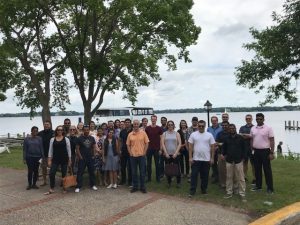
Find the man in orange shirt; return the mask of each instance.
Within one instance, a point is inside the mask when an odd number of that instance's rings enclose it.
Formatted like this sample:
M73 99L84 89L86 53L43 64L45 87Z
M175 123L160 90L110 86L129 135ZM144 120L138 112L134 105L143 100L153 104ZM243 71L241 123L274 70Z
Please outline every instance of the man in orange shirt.
M138 184L137 167L139 167L140 179L140 189L142 193L147 193L145 185L145 169L146 161L145 157L147 149L148 149L149 141L147 134L142 130L138 128L140 124L139 120L134 120L133 123L133 130L132 132L128 134L127 140L126 142L128 151L130 155L132 174L133 188L131 189L131 193L138 191Z

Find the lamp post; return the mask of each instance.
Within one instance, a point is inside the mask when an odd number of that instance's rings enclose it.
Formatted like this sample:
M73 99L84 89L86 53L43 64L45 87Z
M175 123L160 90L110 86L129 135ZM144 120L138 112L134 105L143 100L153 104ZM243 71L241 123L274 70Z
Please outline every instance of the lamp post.
M208 127L210 126L210 121L209 112L212 108L212 104L207 100L205 104L204 105L205 108L207 112L207 115Z

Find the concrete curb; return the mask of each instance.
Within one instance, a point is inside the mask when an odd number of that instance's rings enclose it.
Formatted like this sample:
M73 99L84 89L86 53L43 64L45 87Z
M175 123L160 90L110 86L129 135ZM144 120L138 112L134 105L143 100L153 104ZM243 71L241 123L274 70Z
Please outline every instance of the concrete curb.
M293 204L292 204L274 212L267 215L249 224L250 225L279 225L284 223L285 225L290 224L300 224L295 222L294 221L293 218L298 217L299 220L300 212L300 202L298 202ZM289 220L293 221L292 223L289 223Z

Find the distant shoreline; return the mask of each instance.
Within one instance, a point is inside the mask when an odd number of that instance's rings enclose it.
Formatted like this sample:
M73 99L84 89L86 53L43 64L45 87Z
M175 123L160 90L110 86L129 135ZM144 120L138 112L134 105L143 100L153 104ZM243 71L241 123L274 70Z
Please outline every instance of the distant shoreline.
M214 108L209 112L215 113L232 112L255 112L276 111L300 111L300 106L283 106L279 107L273 106L265 106L263 107L218 107ZM203 113L207 111L203 108L187 108L185 109L172 109L158 110L154 110L155 114L172 113ZM32 115L31 114L26 112L27 113L4 113L0 114L0 118L9 117L37 117L42 116L42 112L38 112ZM84 114L83 112L69 111L61 111L59 112L53 112L52 111L51 116L83 116Z

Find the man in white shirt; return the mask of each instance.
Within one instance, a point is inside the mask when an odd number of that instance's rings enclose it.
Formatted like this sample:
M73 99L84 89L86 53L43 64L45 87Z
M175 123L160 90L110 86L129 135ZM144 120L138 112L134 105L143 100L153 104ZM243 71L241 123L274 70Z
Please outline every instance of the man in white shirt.
M197 177L200 172L201 184L201 194L207 194L207 190L209 173L210 165L214 164L214 151L215 151L214 147L215 141L213 135L210 133L205 131L205 127L206 123L202 119L198 123L198 131L192 133L189 138L188 143L189 141L189 155L192 172L191 175L191 182L190 193L189 197L191 197L195 194L197 186Z

